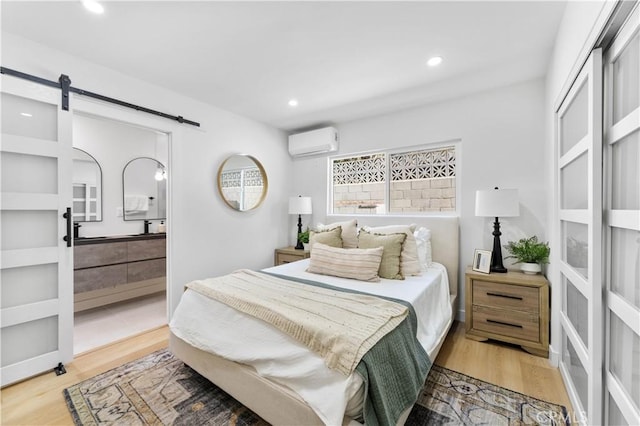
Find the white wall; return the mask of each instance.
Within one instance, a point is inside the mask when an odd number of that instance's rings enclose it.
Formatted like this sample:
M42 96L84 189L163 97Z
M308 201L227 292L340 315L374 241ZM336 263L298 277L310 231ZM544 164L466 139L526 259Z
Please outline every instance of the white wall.
M557 206L555 184L557 178L554 116L556 108L591 51L598 36L604 27L605 22L615 3L610 1L569 1L567 5L556 40L552 59L548 68L545 91L545 177L547 221L546 226L548 230L551 250L551 263L546 273L551 285L552 293L551 338L550 357L553 363L557 365L561 342L560 337L559 314L561 301L559 271L557 264L557 257L561 250L560 232L555 211Z
M461 174L460 241L460 270L459 293L462 297L460 307L464 308L464 270L470 263L475 248L492 249L492 227L489 219L475 217L475 190L495 187L520 189L521 217L502 220L502 242L536 234L542 239L547 238L544 226L546 222L544 162L544 81L536 80L441 103L403 111L387 115L338 124L340 143L340 154L424 144L461 138L461 156L457 167ZM335 221L336 217L327 218L327 157L294 159L294 193L313 197L313 216L304 218L305 224ZM418 217L384 219L388 223L403 223L420 222ZM360 216L359 223L368 224L366 216Z
M262 268L272 265L274 248L287 244L288 237L284 230L289 226L287 208L292 171L291 161L286 149L286 137L281 131L120 73L6 33L2 33L2 53L1 62L3 66L56 81L61 73L69 75L74 86L200 122L203 128L197 129L187 125L171 124L176 130L172 135L169 155L170 185L170 207L168 224L170 301L169 311L173 312L186 283L194 279L210 277L226 273L238 268ZM263 205L254 211L242 213L231 210L219 197L216 187L217 168L228 155L239 152L251 154L261 161L268 175L269 192ZM149 115L131 111L132 114L149 119Z

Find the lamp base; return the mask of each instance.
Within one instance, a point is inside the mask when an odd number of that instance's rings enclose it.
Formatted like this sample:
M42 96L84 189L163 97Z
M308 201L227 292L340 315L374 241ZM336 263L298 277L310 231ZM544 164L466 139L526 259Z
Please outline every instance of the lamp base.
M494 239L490 270L490 272L501 273L505 273L509 271L503 266L503 261L501 248L500 237L501 234L500 229L500 224L496 216L494 224L494 229L493 233Z
M297 230L297 244L295 247L296 250L303 250L304 248L303 244L300 239L300 237L299 237L302 232L302 223L301 216L300 213L298 217Z

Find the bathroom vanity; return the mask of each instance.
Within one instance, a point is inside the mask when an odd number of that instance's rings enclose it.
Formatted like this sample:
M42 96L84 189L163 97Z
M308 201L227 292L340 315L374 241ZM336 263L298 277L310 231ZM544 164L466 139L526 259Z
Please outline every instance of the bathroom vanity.
M74 311L81 311L137 297L166 291L166 233L157 234L144 234L128 236L74 238Z

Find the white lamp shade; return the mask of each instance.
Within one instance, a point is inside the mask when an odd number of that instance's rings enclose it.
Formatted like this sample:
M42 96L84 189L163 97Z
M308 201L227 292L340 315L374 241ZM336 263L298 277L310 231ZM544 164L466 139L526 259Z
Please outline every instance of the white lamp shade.
M475 215L486 217L512 217L519 216L519 212L518 189L491 189L489 190L480 190L476 191Z
M311 197L303 197L289 197L289 214L312 214L312 201Z

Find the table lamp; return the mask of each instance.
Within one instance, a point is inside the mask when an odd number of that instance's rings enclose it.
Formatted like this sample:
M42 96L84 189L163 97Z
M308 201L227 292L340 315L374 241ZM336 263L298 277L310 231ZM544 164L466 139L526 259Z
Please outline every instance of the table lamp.
M499 217L512 217L519 216L518 189L499 189L496 187L492 190L477 190L476 194L475 215L485 217L495 217L493 234L494 238L493 247L490 270L492 272L504 273L508 271L503 265L502 253L500 239L501 234L500 229Z
M311 197L305 197L300 196L296 197L289 197L289 214L298 214L298 221L297 244L294 249L305 249L301 240L300 242L299 234L302 233L302 225L301 214L312 214L312 201Z

